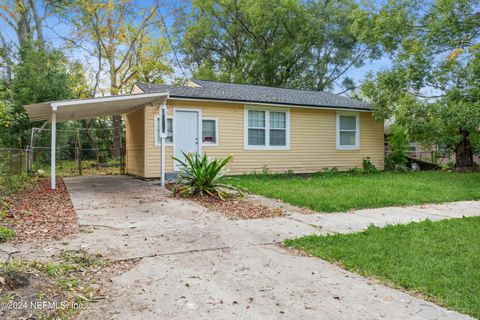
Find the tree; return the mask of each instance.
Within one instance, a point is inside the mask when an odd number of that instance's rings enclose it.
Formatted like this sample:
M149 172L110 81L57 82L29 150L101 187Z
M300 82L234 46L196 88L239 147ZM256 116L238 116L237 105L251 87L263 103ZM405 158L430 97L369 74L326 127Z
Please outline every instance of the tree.
M354 67L362 66L367 60L379 57L380 52L375 44L360 42L351 27L359 19L364 19L365 15L359 14L363 10L352 0L342 0L338 1L318 0L311 1L287 0L272 1L268 0L193 0L191 8L191 14L187 20L184 11L177 20L177 27L186 64L193 70L193 75L198 78L220 80L232 82L323 90L341 86L347 90L352 89L356 84L345 74Z
M44 8L43 16L39 14L36 0L0 0L0 19L1 19L14 30L17 36L17 42L20 48L22 46L30 40L34 40L33 35L34 33L33 28L36 32L36 36L39 44L43 46L45 41L43 35L43 29L42 24L45 18L49 14L51 7L51 1L47 1L43 2ZM32 27L32 18L34 23Z
M0 30L0 68L4 71L2 75L2 79L5 85L9 85L13 78L13 73L12 69L14 64L15 50L18 50L26 44L28 45L30 41L35 40L35 30L36 32L36 39L38 44L43 47L45 46L42 23L51 11L51 5L53 1L47 1L43 3L43 15L39 14L36 0L0 0L0 20L4 22L6 26L10 27L15 33L17 37L17 41L7 41L2 33L6 30ZM34 24L31 23L33 19Z
M7 146L26 147L25 130L30 129L30 123L23 108L23 105L41 102L83 97L89 95L86 85L84 70L78 62L70 63L61 51L49 48L35 41L26 41L18 53L17 62L12 69L14 75L12 83L8 86L0 86L0 131L2 138L0 143Z
M162 28L161 22L157 18L157 12L156 7L141 9L129 0L114 1L110 0L97 1L91 0L80 0L78 1L70 1L65 5L60 13L73 26L76 31L68 41L75 44L85 42L94 49L89 53L97 58L98 64L94 93L96 94L101 83L100 79L104 70L108 76L108 90L111 95L116 95L128 92L133 82L140 80L145 80L157 82L162 82L165 75L169 74L172 70L165 61L165 54L168 48L163 38L159 32ZM114 129L114 149L118 156L120 149L120 134L121 120L120 116L113 116L112 121ZM106 70L102 69L106 63Z
M362 87L362 92L369 99L375 110L376 117L380 119L394 118L398 124L403 125L412 139L428 144L446 144L456 153L456 167L469 167L473 165L473 152L479 142L480 116L480 23L478 17L480 13L479 0L437 0L432 3L427 3L405 0L396 0L388 3L377 13L371 15L368 23L358 27L359 33L368 34L372 41L380 41L392 58L392 67L369 77Z

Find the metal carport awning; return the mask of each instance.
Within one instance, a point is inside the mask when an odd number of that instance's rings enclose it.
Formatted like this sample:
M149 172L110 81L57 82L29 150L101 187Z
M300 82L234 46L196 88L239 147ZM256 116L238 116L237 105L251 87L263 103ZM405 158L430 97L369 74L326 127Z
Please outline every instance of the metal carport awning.
M154 103L160 103L160 108L165 105L169 95L168 91L159 93L146 93L105 97L47 102L27 105L24 107L32 121L51 121L51 188L56 189L56 174L55 170L56 160L56 123L72 120L86 119L126 114Z

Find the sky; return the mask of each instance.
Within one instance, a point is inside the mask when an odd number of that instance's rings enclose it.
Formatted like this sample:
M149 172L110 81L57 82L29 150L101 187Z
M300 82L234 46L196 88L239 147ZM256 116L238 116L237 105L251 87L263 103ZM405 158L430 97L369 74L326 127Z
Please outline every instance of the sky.
M48 42L50 42L53 47L67 49L66 52L69 59L81 61L86 70L88 78L93 80L96 68L96 63L95 58L87 54L85 50L77 47L72 48L66 46L65 38L70 34L70 27L58 20L57 16L49 16L44 23L44 36ZM384 58L374 61L368 61L364 66L357 68L353 68L348 71L347 75L355 81L355 83L359 83L369 72L375 73L381 70L389 68L390 64L388 58ZM167 25L167 29L171 29L174 19L170 13L175 6L180 4L184 6L187 1L162 0L162 13L165 17L165 21ZM14 30L4 22L0 20L0 29L7 41L12 41L16 42L16 36ZM174 59L171 58L176 76L181 76L186 73L190 77L189 71L175 64ZM148 7L154 5L155 0L131 0L142 7ZM332 92L341 91L339 87ZM37 1L39 6L42 5L42 1ZM173 79L167 79L168 84ZM109 86L105 82L103 86ZM39 12L44 10L40 7Z

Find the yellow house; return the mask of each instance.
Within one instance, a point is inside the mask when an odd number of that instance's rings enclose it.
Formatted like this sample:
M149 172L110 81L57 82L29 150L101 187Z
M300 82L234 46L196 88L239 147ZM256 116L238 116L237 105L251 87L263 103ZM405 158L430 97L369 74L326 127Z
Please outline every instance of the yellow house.
M384 149L384 131L383 122L375 122L371 108L365 103L331 93L195 80L191 80L184 86L135 84L132 94L149 94L168 91L167 107L168 113L166 147L165 145L166 172L171 173L178 169L173 157L182 158L182 152L196 152L219 158L233 155L233 160L228 166L232 175L257 172L266 168L273 172L284 172L290 170L296 173L309 173L335 167L341 170L362 166L362 160L367 157L378 169L383 169ZM159 178L161 173L161 152L159 134L159 104L149 104L128 113L125 118L126 132L126 169L128 174L144 178Z

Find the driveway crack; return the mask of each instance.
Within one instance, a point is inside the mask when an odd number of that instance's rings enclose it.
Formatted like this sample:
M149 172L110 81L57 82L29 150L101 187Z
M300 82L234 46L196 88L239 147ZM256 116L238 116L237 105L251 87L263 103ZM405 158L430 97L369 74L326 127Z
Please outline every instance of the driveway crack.
M145 258L160 257L172 255L178 255L196 253L206 252L213 251L229 250L233 249L233 247L227 246L222 246L220 247L216 247L200 249L194 249L181 251L177 251L162 253L156 253L148 255L133 257L129 258L125 258L115 259L111 261L118 262L136 260L140 260Z

